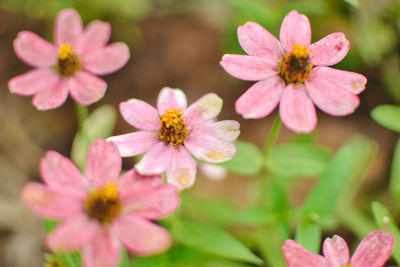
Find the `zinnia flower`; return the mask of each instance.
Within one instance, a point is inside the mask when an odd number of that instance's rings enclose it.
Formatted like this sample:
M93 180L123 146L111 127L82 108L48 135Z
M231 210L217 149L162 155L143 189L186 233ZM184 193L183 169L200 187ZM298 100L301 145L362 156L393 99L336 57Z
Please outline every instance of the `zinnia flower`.
M299 133L309 133L316 127L317 117L314 102L322 111L335 116L343 116L354 112L360 103L357 94L363 91L367 80L362 74L335 69L327 67L341 61L348 52L350 45L344 34L340 32L333 33L310 45L311 41L311 28L308 18L294 10L287 14L282 23L280 31L280 41L260 25L253 22L249 22L238 28L238 38L241 46L249 55L224 55L220 64L230 75L243 80L258 81L243 94L236 102L236 111L245 118L261 118L267 116L279 104L280 115L283 122L289 129Z
M80 15L73 9L64 9L57 15L54 27L54 35L55 45L51 44L34 33L29 31L20 32L14 42L14 49L16 54L21 60L36 68L26 73L11 79L8 84L11 92L20 95L34 95L32 102L37 109L44 110L56 108L63 104L70 93L72 98L78 103L84 105L92 104L102 98L105 92L107 85L104 81L96 76L112 73L125 65L130 56L128 47L123 43L114 43L106 45L110 37L110 23L96 20L92 22L84 29Z
M349 249L344 239L336 235L331 238L324 239L323 250L324 257L310 252L303 248L300 244L293 240L287 240L283 246L283 251L284 257L289 267L382 267L391 255L394 244L394 239L392 233L386 233L380 229L367 235L359 245L351 259L349 255Z
M171 236L167 231L148 220L154 220L172 213L180 205L177 190L174 186L164 183L161 176L142 177L133 169L127 172L119 179L122 161L116 146L102 139L96 139L90 147L87 158L86 177L83 176L72 162L55 151L49 151L40 163L41 176L45 184L33 182L26 185L22 192L22 199L33 211L47 218L64 221L51 232L46 241L48 248L55 251L64 251L81 250L85 267L110 267L117 266L120 258L120 249L121 243L132 253L139 255L145 255L158 253L168 248L171 243Z
M215 117L220 113L222 106L222 99L213 93L206 94L187 108L187 102L185 94L179 89L163 88L158 97L157 109L140 100L134 99L120 103L120 110L125 120L138 129L145 130L107 138L107 140L116 143L123 158L147 152L141 160L135 166L136 170L143 175L159 174L166 171L167 181L182 189L193 185L196 175L196 164L190 154L191 153L201 160L214 163L230 160L236 151L235 147L231 142L236 139L239 134L239 123L233 120L215 121Z

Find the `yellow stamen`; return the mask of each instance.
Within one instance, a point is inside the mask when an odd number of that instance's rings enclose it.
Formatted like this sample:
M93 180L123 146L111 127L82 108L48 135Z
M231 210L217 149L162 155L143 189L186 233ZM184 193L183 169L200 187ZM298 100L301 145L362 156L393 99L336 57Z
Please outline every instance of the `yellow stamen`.
M309 52L308 48L299 44L295 44L292 48L292 52L285 54L280 63L281 69L280 76L288 83L303 83L307 77L311 74L311 71L313 66L310 62Z
M68 44L62 44L59 50L59 58L57 67L59 72L63 75L65 76L69 76L73 75L76 71L81 69L81 66L80 61L78 56L74 54L72 50L71 45L67 43Z
M175 146L182 145L188 134L188 130L184 122L184 118L181 113L181 109L177 110L173 109L166 110L164 114L160 117L160 123L161 127L159 131L159 136L160 140L164 141L167 145L171 144Z

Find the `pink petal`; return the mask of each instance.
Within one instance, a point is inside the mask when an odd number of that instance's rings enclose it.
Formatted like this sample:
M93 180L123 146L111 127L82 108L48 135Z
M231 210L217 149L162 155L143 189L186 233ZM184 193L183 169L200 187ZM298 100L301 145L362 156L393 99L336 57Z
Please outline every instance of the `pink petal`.
M93 237L101 228L100 224L96 221L90 219L84 214L67 220L51 232L46 241L46 246L54 251L68 251L77 250L90 241Z
M103 21L95 20L88 24L84 31L84 35L82 43L82 54L87 55L98 50L99 49L103 49L110 37L111 31L111 27L109 23Z
M36 213L44 217L55 219L63 219L78 215L78 214L82 213L82 205L81 200L73 195L66 193L68 192L57 191L46 186L42 184L34 182L30 182L24 186L21 195L22 200Z
M171 145L166 146L164 142L160 141L160 142L152 147L135 166L135 168L140 174L145 175L151 175L160 174L167 170L170 167L172 159L176 149Z
M358 247L352 258L350 263L352 267L366 267L364 266L373 267L382 267L391 255L394 244L394 239L392 233L386 233L382 230L378 230L371 233L364 238Z
M349 249L344 239L337 235L335 235L331 238L329 238L325 239L323 246L323 252L326 259L330 265L332 267L342 267L348 264L350 259L349 250Z
M115 223L114 228L119 238L129 251L134 254L143 256L148 255L159 253L166 250L170 246L172 242L170 234L166 230L159 226L137 216L133 214L125 214L118 219Z
M41 90L45 90L51 88L53 88L60 78L59 74L55 72L55 70L51 68L36 68L25 73L21 75L15 77L9 80L8 85L11 93L22 95L32 95Z
M200 123L207 120L213 119L220 113L223 104L223 100L214 93L208 93L199 99L188 107L184 114L185 120L186 125L192 125L196 123Z
M184 189L189 188L194 184L196 177L196 163L186 149L181 146L175 153L170 168L166 171L167 182L175 186L180 190Z
M239 136L240 132L239 127L240 129L240 125L237 121L231 120L225 120L223 121L211 122L204 125L205 126L199 125L198 124L197 129L201 129L202 131L206 131L207 133L227 142L231 142L233 141Z
M139 191L146 190L149 188L159 187L157 186L164 184L162 175L158 175L148 176L141 175L134 169L132 169L126 172L125 172L123 176L119 179L118 184L120 189L119 191L122 201L132 196L131 191Z
M160 121L159 115L156 109L150 105L143 101L136 99L131 99L126 102L120 102L120 111L124 119L130 124L136 128L143 130L158 130L160 127Z
M289 53L294 45L299 44L305 47L309 46L311 42L311 28L310 23L308 19L305 15L300 14L296 11L292 9L285 17L281 25L280 34L280 40L284 49Z
M183 113L186 109L187 104L187 100L185 95L183 91L179 89L173 89L168 87L164 87L160 92L158 96L158 101L157 106L159 114L162 115L164 114L166 110L174 109L177 110L181 110Z
M107 85L103 80L92 74L85 71L78 71L70 78L68 80L70 91L72 98L77 102L82 105L89 105L101 99L104 95Z
M280 114L282 121L286 127L293 131L297 133L308 133L314 130L316 126L317 122L317 117L315 108L313 103L307 93L303 85L297 84L289 84L285 89L281 97L280 106Z
M128 46L125 43L119 42L117 43L113 43L109 45L102 49L97 49L96 51L89 54L84 54L82 57L82 63L85 69L89 71L98 75L103 75L112 73L118 70L124 66L130 58L130 54Z
M244 25L239 27L237 31L239 41L241 46L246 52L248 54L252 56L263 57L269 58L278 61L283 57L284 52L280 43L279 40L263 27L255 22L248 22Z
M278 62L268 58L258 57L253 56L241 55L225 54L220 62L220 64L224 69L228 73L236 78L243 80L252 81L257 81L265 79L278 74L279 70Z
M23 61L28 64L32 66L41 67L48 67L56 65L58 60L58 52L56 47L52 44L43 39L34 33L29 31L21 31L17 36L13 43L15 52L18 57Z
M350 47L350 43L342 32L337 32L329 35L320 40L309 47L310 52L311 64L321 66L326 66L333 65L341 61L345 57L348 52Z
M83 262L85 267L117 267L120 260L120 243L114 234L110 232L108 228L106 228L96 232L90 243L83 247L82 254Z
M70 44L74 51L75 52L80 53L81 49L81 44L83 37L83 26L81 18L77 11L74 9L70 8L68 9L64 9L59 12L55 20L54 29L54 36L55 42L59 47L63 44Z
M324 80L328 81L338 87L343 88L354 94L358 94L362 92L365 88L367 82L367 78L361 74L347 71L339 70L327 67L317 67L313 69L313 73L311 77L317 77Z
M313 101L320 109L329 114L335 116L342 116L350 114L354 112L359 105L359 98L355 95L349 91L335 85L326 80L322 79L318 77L311 76L309 80L305 82L307 92Z
M32 104L39 110L44 110L53 109L58 107L62 105L66 100L68 96L68 90L66 85L66 81L64 79L60 79L53 87L50 87L43 90L38 91L35 95L32 100Z
M43 180L50 188L69 193L75 194L78 196L85 196L88 188L88 184L76 166L67 158L54 151L50 151L46 153L45 157L41 159L39 167L41 176Z
M88 180L93 186L97 188L103 186L106 182L111 181L115 181L119 178L122 166L122 161L117 146L111 142L107 142L103 139L98 138L94 141L89 148L86 165L86 176Z
M134 132L126 134L110 137L106 140L116 144L122 157L129 157L138 155L149 150L149 149L160 141L157 138L157 133L152 131L137 131L139 132Z
M264 117L271 113L275 108L279 102L284 89L286 85L284 81L278 76L275 76L268 79L260 81L256 83L251 87L237 100L235 104L236 112L242 115L246 119L256 119Z
M286 240L282 248L285 260L289 267L329 267L329 266L324 257L310 252L303 248L300 244L293 240Z

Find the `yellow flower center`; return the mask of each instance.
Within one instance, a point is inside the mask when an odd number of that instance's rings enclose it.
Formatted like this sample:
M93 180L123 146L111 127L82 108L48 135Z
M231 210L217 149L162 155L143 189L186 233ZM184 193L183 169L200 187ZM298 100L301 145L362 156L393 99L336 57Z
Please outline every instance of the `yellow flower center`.
M348 264L343 267L353 267L349 264Z
M80 60L78 56L74 54L71 48L71 45L67 43L68 44L62 44L59 50L59 56L57 68L60 73L64 76L69 76L73 75L76 71L81 69L81 67Z
M167 145L171 144L175 146L182 145L188 134L188 130L184 122L184 118L181 113L181 110L169 109L171 110L166 110L164 114L160 118L160 123L161 127L159 131L159 136L160 140L164 141Z
M96 219L101 223L109 223L119 215L122 209L121 203L118 194L118 189L116 183L109 182L103 187L99 189L92 191L89 195L85 202L84 207L85 212L87 213L89 217Z
M300 83L304 82L306 78L310 75L313 66L310 62L309 52L308 48L298 44L295 45L294 44L291 53L286 53L280 62L281 69L280 76L288 83L294 83L298 82Z

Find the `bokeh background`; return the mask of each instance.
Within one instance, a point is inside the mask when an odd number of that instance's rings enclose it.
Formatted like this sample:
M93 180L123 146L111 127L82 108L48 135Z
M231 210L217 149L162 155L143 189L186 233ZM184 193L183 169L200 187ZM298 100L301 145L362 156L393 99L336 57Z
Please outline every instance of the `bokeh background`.
M164 86L184 89L190 104L206 92L215 92L225 100L220 119L237 119L241 124L240 139L252 142L261 148L270 128L274 115L258 120L244 120L234 112L234 101L252 84L237 80L227 75L218 64L224 53L244 54L237 41L236 28L248 21L257 21L278 37L281 21L287 12L294 9L307 15L311 21L313 42L332 32L344 32L351 43L350 53L336 68L360 72L368 78L367 89L360 95L361 105L352 116L337 118L318 112L319 121L317 131L312 135L319 143L336 149L351 135L360 132L375 140L378 150L356 199L357 205L369 215L371 199L380 201L389 207L398 219L398 207L389 196L387 188L392 155L397 134L380 126L371 119L370 112L377 105L386 103L400 104L400 67L399 63L400 1L394 0L160 0L0 0L0 207L0 266L5 267L43 266L43 243L44 231L43 222L24 207L19 198L21 188L28 180L39 180L38 163L46 150L56 150L68 157L77 127L73 102L69 99L59 109L42 112L35 109L30 102L30 98L10 94L7 85L9 79L31 69L16 57L11 44L19 31L30 30L51 41L54 17L61 8L72 7L77 9L86 24L91 20L98 19L109 21L113 27L111 41L124 41L130 46L131 58L123 69L111 75L103 77L108 84L106 95L102 100L90 107L90 111L102 104L110 104L117 108L119 103L133 97L142 99L154 105L159 91ZM192 193L202 198L216 197L228 199L244 208L248 202L248 185L251 178L232 174L222 181L211 181L200 174ZM294 204L301 204L316 179L300 179L294 187L290 201ZM118 114L115 134L127 133L133 130ZM288 140L294 134L284 128L277 142ZM349 242L355 239L351 232L340 228L336 232L343 234ZM125 160L125 168L132 168L132 160Z

